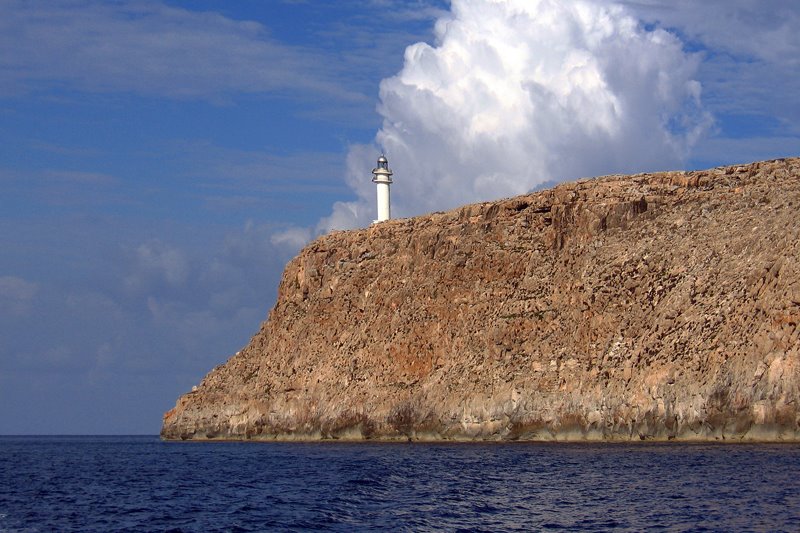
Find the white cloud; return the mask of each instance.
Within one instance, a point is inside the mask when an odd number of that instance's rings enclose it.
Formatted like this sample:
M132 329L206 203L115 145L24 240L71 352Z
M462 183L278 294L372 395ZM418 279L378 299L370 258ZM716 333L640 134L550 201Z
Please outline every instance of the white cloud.
M800 100L796 97L800 90L800 3L789 0L711 0L700 2L689 0L638 0L624 2L641 20L677 31L689 41L691 46L702 51L704 60L698 75L708 96L705 100L708 109L721 118L723 127L717 136L734 141L745 136L754 138L754 146L765 136L774 136L775 145L784 145L787 137L793 136L794 140L781 155L796 155L800 149ZM755 160L768 158L775 150L757 151L747 148ZM739 157L738 151L728 156Z
M295 227L291 227L285 230L277 232L270 237L270 241L274 246L287 248L296 251L309 242L313 236L313 234L310 228Z
M384 121L375 141L386 153L395 174L393 210L403 217L471 202L521 194L545 182L616 172L677 168L683 164L693 144L710 127L711 119L701 106L701 85L694 79L699 58L686 53L679 38L661 29L646 31L624 7L587 1L557 2L550 0L453 0L451 13L436 21L436 46L420 43L407 47L402 71L381 83L379 111ZM367 146L354 146L348 157L347 183L359 197L357 201L336 203L331 216L320 222L320 230L364 225L374 218L374 192L368 176L378 150Z
M151 240L138 246L132 253L132 271L125 279L125 284L128 289L137 291L150 286L158 287L164 285L173 287L183 285L187 278L189 267L187 259L180 249L171 247L157 240Z
M0 276L0 313L4 312L19 316L27 315L30 311L35 297L39 289L38 284L31 282L19 277L13 276Z
M353 145L347 155L345 180L347 184L356 194L358 198L356 201L341 201L334 203L331 215L320 220L316 228L317 233L323 233L332 229L350 229L366 223L376 217L374 184L372 184L370 170L376 165L378 149L374 146L364 145Z
M55 366L98 377L190 369L194 376L221 362L247 342L274 301L282 267L295 251L269 242L276 226L251 223L222 235L199 234L197 238L176 238L170 227L164 229L171 243L158 240L132 241L120 225L88 223L59 236L69 249L78 249L74 260L64 262L58 270L58 280L44 279L40 283L10 275L0 276L0 373L12 369L52 371ZM41 335L42 324L48 324L48 335Z
M664 26L679 28L687 37L700 41L709 47L738 55L742 54L771 62L794 65L800 64L800 34L797 30L800 25L800 10L797 2L790 0L708 0L701 2L690 0L639 0L621 2L645 20L658 22Z

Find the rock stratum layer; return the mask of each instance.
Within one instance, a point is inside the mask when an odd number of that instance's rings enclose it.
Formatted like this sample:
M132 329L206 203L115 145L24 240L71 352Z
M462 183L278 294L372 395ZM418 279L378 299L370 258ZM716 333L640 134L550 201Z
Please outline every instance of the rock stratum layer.
M275 307L247 347L211 372L164 417L162 436L168 439L650 440L800 440L800 215L800 158L699 171L610 176L560 185L550 190L416 218L387 221L359 230L329 234L311 243L286 266Z

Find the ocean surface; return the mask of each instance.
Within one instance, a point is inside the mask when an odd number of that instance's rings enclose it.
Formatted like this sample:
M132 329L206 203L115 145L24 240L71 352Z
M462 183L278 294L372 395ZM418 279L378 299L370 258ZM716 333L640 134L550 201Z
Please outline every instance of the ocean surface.
M200 531L403 530L524 531L550 529L577 531L641 530L800 531L800 445L633 444L446 444L165 442L149 437L0 437L0 532L98 531Z

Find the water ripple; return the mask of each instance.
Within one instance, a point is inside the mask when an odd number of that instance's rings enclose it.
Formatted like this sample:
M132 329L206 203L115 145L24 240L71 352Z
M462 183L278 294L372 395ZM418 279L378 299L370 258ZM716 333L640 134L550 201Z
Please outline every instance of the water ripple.
M792 530L800 521L800 448L792 445L689 445L685 444L623 445L481 444L477 445L413 444L164 443L155 438L39 438L0 437L0 531L299 531L303 530L496 531L548 530L637 531L644 529L687 530Z

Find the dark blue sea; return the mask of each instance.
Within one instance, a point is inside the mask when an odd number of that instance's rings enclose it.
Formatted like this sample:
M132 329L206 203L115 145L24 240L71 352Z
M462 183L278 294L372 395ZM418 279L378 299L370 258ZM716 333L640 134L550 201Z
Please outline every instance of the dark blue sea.
M626 444L525 444L221 443L163 443L156 437L0 437L0 532L107 531L293 531L319 530L492 531L538 530L601 531L681 530L708 531L800 531L800 445Z

